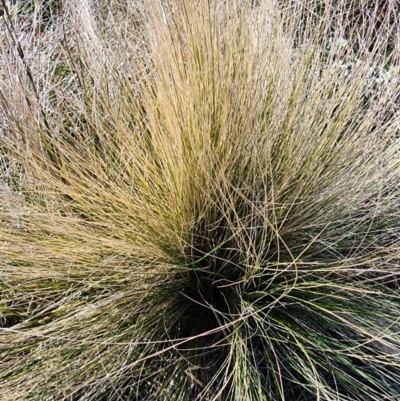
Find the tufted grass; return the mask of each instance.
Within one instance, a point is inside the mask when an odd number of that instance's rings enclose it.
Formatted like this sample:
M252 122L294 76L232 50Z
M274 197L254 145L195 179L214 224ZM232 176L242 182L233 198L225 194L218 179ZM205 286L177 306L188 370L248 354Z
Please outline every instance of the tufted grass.
M391 5L375 13L362 10L358 25L350 23L348 0L318 2L236 1L149 1L141 2L69 2L58 9L57 21L38 34L11 14L3 16L0 69L0 144L2 180L0 205L0 398L6 400L115 400L390 401L400 398L400 233L400 188L399 39Z

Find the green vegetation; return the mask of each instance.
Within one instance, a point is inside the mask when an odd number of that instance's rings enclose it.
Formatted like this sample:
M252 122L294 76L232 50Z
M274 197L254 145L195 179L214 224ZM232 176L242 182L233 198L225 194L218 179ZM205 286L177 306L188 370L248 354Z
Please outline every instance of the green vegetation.
M399 70L400 42L395 4L372 2L357 10L351 0L251 1L148 0L135 2L60 2L52 13L53 23L37 32L18 19L18 13L4 12L1 23L0 104L0 399L39 401L82 400L227 401L392 401L400 399L400 87Z

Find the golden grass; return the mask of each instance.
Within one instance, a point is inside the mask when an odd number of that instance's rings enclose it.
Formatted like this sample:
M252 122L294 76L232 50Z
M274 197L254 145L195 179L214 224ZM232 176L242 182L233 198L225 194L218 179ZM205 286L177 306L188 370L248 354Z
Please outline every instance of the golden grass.
M354 25L348 24L350 1L303 2L197 1L186 0L159 2L148 0L138 4L69 2L60 9L59 20L36 37L19 39L18 17L4 18L0 86L0 151L2 155L2 181L0 204L0 398L6 400L341 400L396 400L400 395L399 265L400 237L399 78L399 46L391 5ZM386 22L366 31L373 18Z

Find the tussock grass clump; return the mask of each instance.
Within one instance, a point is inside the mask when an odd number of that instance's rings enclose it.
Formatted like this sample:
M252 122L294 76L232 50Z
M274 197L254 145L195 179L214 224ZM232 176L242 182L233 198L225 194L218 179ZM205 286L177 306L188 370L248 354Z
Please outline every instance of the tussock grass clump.
M39 40L20 42L17 24L5 19L0 91L2 184L0 202L0 398L6 400L341 400L394 400L400 398L400 233L400 141L398 33L390 6L382 11L373 32L331 17L350 2L284 2L154 1L134 4L69 2L59 9L60 23L49 25Z

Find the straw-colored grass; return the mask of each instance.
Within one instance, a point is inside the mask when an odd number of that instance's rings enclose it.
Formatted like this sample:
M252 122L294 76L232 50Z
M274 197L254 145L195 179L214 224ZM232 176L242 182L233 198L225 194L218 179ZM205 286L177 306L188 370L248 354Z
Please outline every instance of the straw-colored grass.
M0 67L0 153L1 157L0 240L0 399L6 401L114 400L351 401L393 401L400 398L400 189L399 38L394 3L353 24L346 10L354 3L348 0L304 1L148 1L140 2L67 2L40 33L18 20L18 12L4 14L1 26L3 34Z

